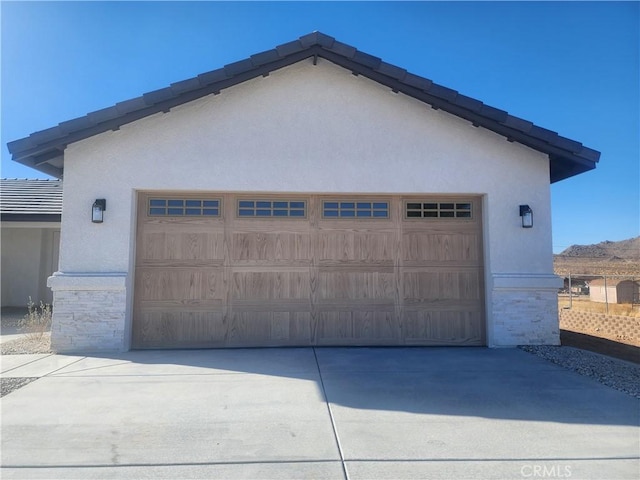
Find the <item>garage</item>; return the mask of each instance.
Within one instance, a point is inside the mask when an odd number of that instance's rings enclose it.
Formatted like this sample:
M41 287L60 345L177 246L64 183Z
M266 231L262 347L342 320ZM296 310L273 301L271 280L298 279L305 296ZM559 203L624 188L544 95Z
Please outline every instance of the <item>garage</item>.
M486 345L485 334L481 198L475 196L387 195L336 195L221 193L139 192L138 203L132 348L174 348L363 345Z
M559 344L557 291L563 282L553 274L551 184L594 169L601 153L568 138L396 66L318 31L269 50L55 126L7 144L14 160L64 180L65 198L62 216L59 270L46 281L54 296L52 347L59 353L126 351L131 349L335 345L485 345L491 347Z

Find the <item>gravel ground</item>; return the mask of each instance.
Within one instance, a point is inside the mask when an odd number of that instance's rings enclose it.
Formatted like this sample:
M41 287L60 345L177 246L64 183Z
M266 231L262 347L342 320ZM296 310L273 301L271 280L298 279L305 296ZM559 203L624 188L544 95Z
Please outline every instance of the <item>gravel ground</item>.
M0 344L0 354L4 355L23 354L46 353L51 353L50 342L50 333L46 332L41 334L28 334L21 338ZM20 388L37 379L37 377L9 377L0 379L0 398Z
M4 355L25 354L52 353L50 343L50 332L46 332L39 334L27 334L21 338L0 344L0 354Z
M0 344L0 355L24 354L45 353L51 353L50 340L50 332L43 332L41 333L27 333L21 338ZM1 321L0 328L5 328L18 329L21 321L27 312L25 308L20 308L4 307L1 312ZM9 377L0 379L0 398L38 379L37 377Z
M16 390L38 379L37 377L11 377L7 378L2 378L0 381L0 397L3 397Z
M21 338L0 344L0 353L3 355L22 354L45 353L51 353L50 342L50 333L46 332L41 334L28 334ZM9 377L0 379L0 398L24 386L33 381L39 379L36 377Z
M580 349L564 346L520 346L522 350L536 355L562 367L572 370L581 375L588 376L605 385L640 399L640 365Z

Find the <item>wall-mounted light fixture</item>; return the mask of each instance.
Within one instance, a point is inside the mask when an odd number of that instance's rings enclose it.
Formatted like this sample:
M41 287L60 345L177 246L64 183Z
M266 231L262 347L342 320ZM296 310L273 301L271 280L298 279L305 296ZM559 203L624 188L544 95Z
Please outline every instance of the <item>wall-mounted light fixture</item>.
M522 222L522 228L532 228L533 224L533 213L531 208L527 205L520 205L519 210Z
M96 199L92 206L92 223L103 223L103 215L106 208L106 199Z

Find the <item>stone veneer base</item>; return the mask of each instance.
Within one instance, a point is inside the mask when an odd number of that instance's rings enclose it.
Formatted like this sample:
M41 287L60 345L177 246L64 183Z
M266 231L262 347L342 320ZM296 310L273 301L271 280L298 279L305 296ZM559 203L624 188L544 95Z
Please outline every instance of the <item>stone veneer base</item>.
M53 292L53 314L51 332L51 345L53 350L59 353L67 353L107 351L126 351L129 347L125 345L126 331L126 273L91 274L85 273L71 274L57 272L47 281Z
M523 345L560 345L559 324L557 306L557 289L562 287L562 279L552 275L494 274L491 295L491 310L492 316L490 342L491 347L501 347Z

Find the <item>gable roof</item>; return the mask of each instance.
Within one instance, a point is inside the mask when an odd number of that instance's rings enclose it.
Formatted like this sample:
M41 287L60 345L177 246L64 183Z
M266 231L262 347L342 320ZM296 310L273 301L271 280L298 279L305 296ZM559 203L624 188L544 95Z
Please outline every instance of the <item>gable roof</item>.
M627 285L640 286L640 282L633 280L629 279L625 279L607 278L605 282L605 278L598 278L589 282L589 286L607 286L607 288L612 287L624 286Z
M0 206L1 222L14 221L23 222L27 221L42 222L61 222L63 190L61 180L21 179L0 179Z
M169 86L62 123L6 144L14 160L56 177L63 175L65 149L68 144L87 138L162 111L167 112L172 108L259 76L267 76L270 72L312 57L315 62L320 57L389 87L395 92L400 92L469 121L475 126L482 127L548 155L550 160L550 182L555 182L594 169L600 157L600 152L586 147L579 142L561 136L554 132L535 125L529 121L510 115L505 111L487 105L427 79L413 74L319 32L313 32L298 39L225 66Z

